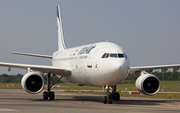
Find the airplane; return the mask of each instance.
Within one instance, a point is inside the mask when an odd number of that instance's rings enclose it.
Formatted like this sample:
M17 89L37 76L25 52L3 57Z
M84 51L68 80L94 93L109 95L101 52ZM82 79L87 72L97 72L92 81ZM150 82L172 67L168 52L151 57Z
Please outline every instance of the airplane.
M155 75L151 74L152 71L158 69L162 71L162 72L166 71L171 68L174 72L180 69L180 64L164 65L149 66L145 66L131 67L129 59L126 53L123 48L118 45L114 43L108 42L100 42L81 46L70 48L66 48L64 41L60 12L60 8L61 7L57 6L57 15L58 37L58 50L53 53L53 55L45 55L28 53L18 52L12 53L14 54L37 57L51 59L52 61L52 66L39 65L23 64L16 63L0 62L0 66L8 67L9 72L13 68L19 68L27 70L27 73L22 77L21 82L22 88L27 92L31 94L35 94L40 93L43 89L45 84L43 77L47 73L47 91L43 91L43 100L55 100L55 95L53 91L51 91L52 87L55 83L51 85L50 80L51 82L51 75L55 75L59 78L57 81L61 80L65 82L77 85L82 86L86 85L91 86L103 87L105 92L103 103L105 104L109 103L110 105L114 101L120 101L120 94L116 90L116 85L120 83L131 73L135 73L140 74L135 83L137 88L142 94L149 95L155 95L160 89L160 81Z

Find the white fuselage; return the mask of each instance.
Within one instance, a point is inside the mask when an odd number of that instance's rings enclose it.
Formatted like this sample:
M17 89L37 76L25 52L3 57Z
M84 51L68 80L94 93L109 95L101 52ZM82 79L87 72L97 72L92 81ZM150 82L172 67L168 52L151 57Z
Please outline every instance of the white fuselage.
M97 43L86 45L81 46L60 51L56 51L53 55L53 59L52 60L53 66L56 66L66 68L71 70L71 75L67 77L63 77L61 80L65 82L71 83L79 85L103 86L107 85L109 86L113 86L121 82L126 78L129 73L130 65L129 61L125 53L121 47L113 43L107 42L99 42L101 43Z

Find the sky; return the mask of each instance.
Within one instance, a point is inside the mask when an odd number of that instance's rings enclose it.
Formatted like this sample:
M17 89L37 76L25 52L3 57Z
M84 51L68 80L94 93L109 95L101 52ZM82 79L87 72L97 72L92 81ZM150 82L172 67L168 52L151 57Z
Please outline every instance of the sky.
M62 20L65 43L67 48L98 42L102 42L107 40L110 42L116 43L124 49L130 60L131 66L142 66L166 64L180 64L180 6L180 0L38 0L34 1L20 0L0 0L0 62L6 62L19 63L43 65L52 65L51 59L45 59L14 55L10 52L16 51L41 54L52 55L57 49L57 35L56 12L56 6L60 5ZM26 73L26 70L13 69L9 73L5 67L0 67L0 73L15 74L21 73L22 74Z

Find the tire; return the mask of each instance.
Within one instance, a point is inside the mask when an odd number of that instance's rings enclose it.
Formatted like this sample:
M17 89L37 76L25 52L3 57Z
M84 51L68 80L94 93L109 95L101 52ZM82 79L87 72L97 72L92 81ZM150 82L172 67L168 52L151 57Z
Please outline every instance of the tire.
M43 100L48 100L48 92L43 92Z
M120 95L117 91L115 94L116 99L115 97L116 102L117 101L121 100L120 99Z
M108 98L108 103L111 104L112 104L112 95L109 95Z
M120 94L118 93L116 93L117 99L118 102L120 99Z
M107 96L104 96L104 104L107 104Z
M50 92L49 95L50 100L54 100L55 96L54 92Z
M117 92L113 93L112 96L113 100L119 101L120 99L120 94Z

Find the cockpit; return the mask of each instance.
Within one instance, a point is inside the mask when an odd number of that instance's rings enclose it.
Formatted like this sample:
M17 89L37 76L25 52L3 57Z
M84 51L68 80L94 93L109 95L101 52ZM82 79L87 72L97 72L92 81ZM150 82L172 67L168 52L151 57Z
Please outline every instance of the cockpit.
M124 58L125 57L126 59L126 55L121 53L104 53L101 58Z

